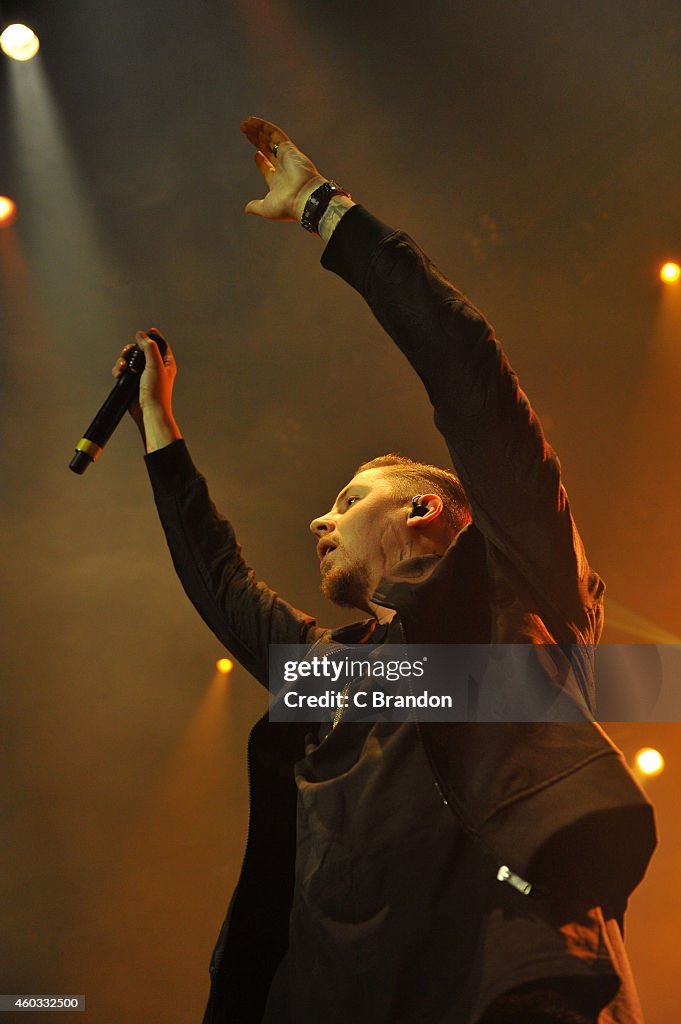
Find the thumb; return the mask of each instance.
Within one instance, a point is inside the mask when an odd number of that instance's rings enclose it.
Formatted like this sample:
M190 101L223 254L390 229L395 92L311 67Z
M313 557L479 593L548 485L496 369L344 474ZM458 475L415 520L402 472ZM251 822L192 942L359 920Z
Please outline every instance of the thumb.
M244 213L258 215L262 216L262 213L261 213L264 202L262 199L257 200L252 200L245 205L244 209Z
M145 370L153 374L159 373L163 370L164 366L163 360L159 349L154 339L144 332L138 331L135 336L136 344L144 351L145 357Z

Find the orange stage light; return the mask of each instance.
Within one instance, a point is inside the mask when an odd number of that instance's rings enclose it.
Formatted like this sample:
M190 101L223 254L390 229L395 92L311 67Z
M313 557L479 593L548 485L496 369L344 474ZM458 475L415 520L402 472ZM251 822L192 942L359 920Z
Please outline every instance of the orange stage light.
M681 276L681 267L676 262L667 262L660 268L660 279L665 283L676 283Z
M637 767L641 773L647 776L652 776L660 774L664 770L665 764L664 759L658 751L652 748L643 748L636 753L635 762Z
M40 44L37 36L32 29L22 24L11 24L5 28L0 37L0 47L5 54L16 61L28 61L37 54Z
M233 666L233 662L227 658L221 658L216 662L216 667L219 672L223 674L227 674L232 671Z
M0 227L6 227L14 222L16 215L16 205L11 198L4 196L0 196Z

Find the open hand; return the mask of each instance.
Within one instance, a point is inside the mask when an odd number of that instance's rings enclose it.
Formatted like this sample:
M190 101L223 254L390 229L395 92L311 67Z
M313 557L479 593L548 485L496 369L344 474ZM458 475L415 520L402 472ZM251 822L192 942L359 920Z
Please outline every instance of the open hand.
M272 123L256 117L248 117L239 127L256 149L255 162L267 184L268 192L264 198L251 200L245 207L245 212L274 220L301 220L306 201L314 190L326 180L319 172L311 160L299 150L283 130Z

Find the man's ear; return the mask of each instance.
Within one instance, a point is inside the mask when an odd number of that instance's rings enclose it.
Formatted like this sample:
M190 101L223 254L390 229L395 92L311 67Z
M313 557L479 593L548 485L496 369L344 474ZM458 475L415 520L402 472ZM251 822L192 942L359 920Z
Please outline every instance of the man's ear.
M406 523L407 527L413 527L418 528L433 524L441 516L443 509L443 502L439 495L433 494L415 495L412 500Z

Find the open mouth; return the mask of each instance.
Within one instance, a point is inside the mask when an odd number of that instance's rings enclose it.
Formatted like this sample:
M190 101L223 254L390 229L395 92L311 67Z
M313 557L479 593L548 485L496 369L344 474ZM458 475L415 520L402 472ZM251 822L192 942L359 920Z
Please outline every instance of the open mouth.
M330 553L337 548L337 544L329 540L322 540L317 546L317 552L320 562L323 563Z

